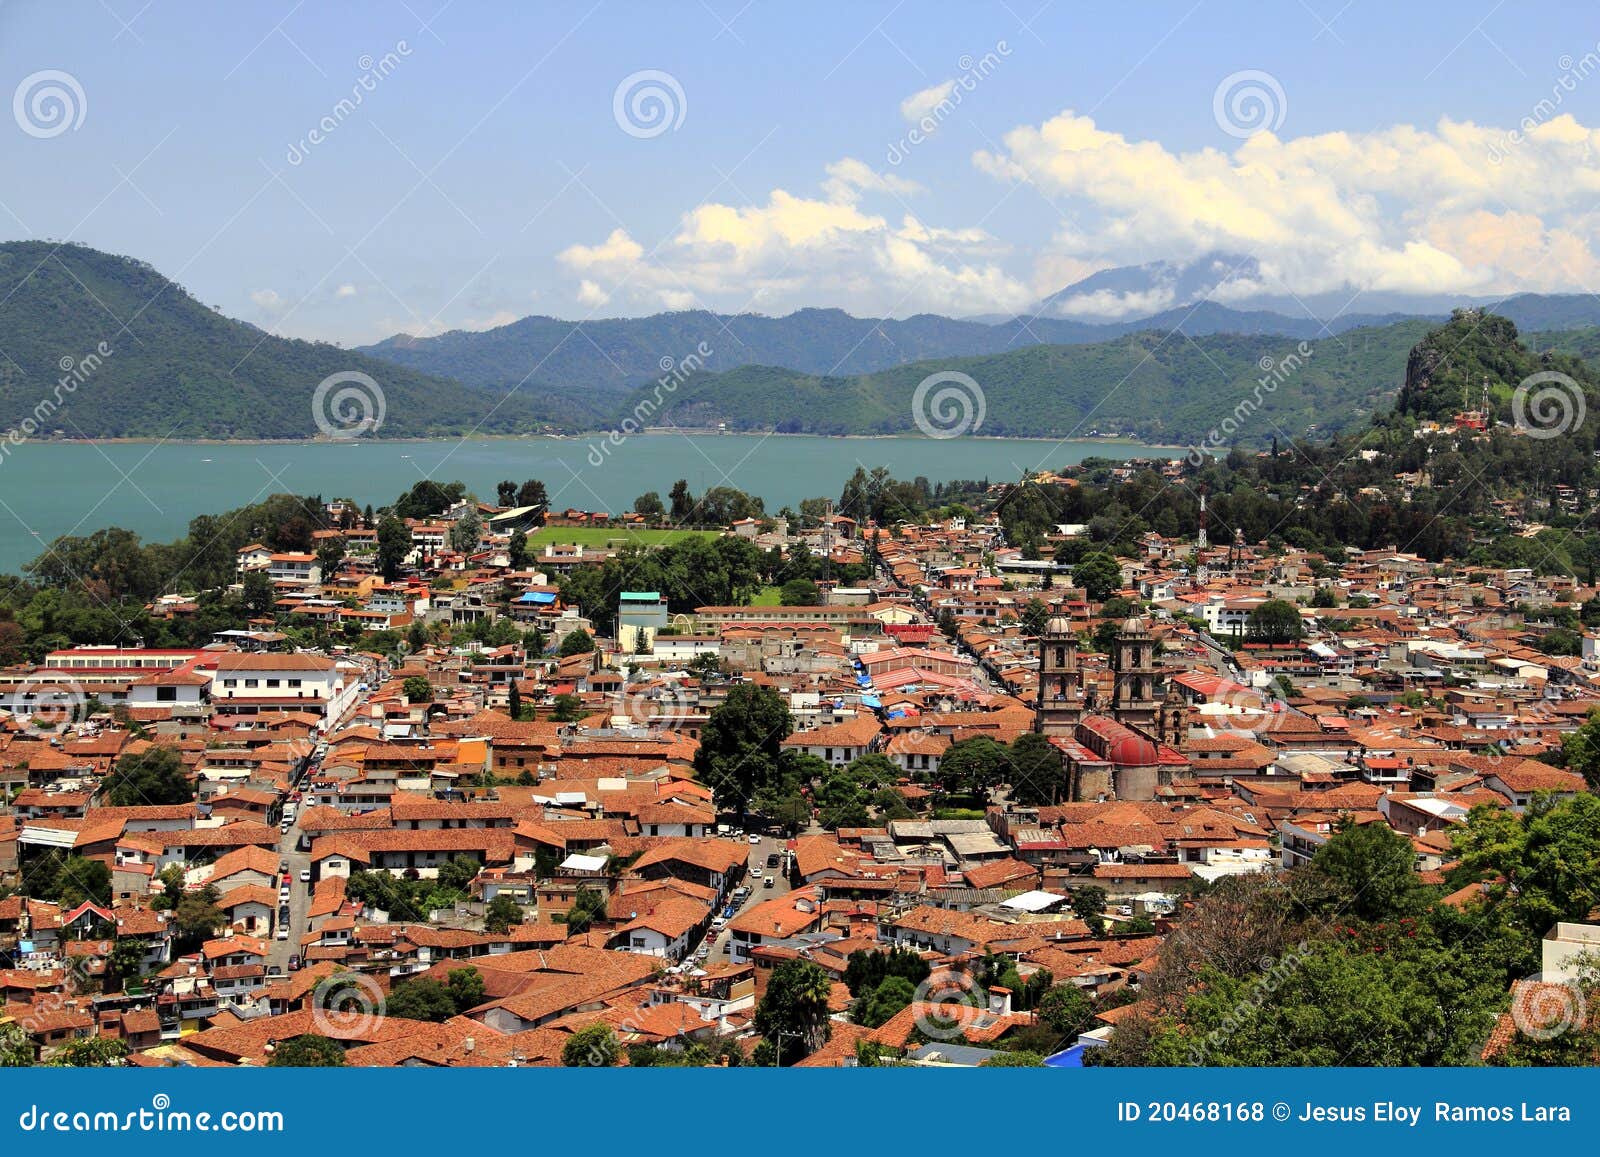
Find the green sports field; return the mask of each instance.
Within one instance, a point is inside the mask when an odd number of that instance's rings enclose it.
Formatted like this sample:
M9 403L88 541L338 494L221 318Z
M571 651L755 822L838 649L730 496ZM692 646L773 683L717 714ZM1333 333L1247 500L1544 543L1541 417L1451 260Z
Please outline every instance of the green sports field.
M548 544L582 545L588 547L608 547L628 544L656 546L692 537L716 537L715 532L671 529L646 529L632 530L619 528L567 527L545 527L531 533L528 538L530 549Z

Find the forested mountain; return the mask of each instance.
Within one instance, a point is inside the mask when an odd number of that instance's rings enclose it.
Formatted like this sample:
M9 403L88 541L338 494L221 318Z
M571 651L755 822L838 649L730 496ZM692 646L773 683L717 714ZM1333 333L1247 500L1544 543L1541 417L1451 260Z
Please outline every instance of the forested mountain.
M145 263L80 246L17 241L0 247L0 432L34 424L37 436L223 438L309 438L319 434L312 403L318 384L331 375L351 371L367 374L380 384L386 405L380 437L465 433L481 423L483 432L526 430L561 412L558 399L538 399L525 390L501 403L499 396L326 344L284 339L213 311Z

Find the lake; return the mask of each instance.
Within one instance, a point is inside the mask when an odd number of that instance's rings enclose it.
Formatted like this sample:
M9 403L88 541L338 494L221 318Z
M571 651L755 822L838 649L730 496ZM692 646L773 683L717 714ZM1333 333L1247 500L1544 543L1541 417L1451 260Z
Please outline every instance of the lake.
M1026 469L1059 468L1093 456L1171 458L1183 452L1116 442L952 438L824 438L788 435L647 434L606 446L603 437L253 444L137 443L92 444L30 443L8 448L0 463L0 573L15 573L56 537L120 525L150 541L170 541L183 535L192 516L232 509L282 491L345 498L381 507L423 477L460 481L492 502L498 480L543 479L556 507L623 511L648 489L665 496L675 479L685 478L694 494L725 484L762 497L769 512L817 495L837 497L855 467L887 467L896 478L927 477L930 481L1015 479Z

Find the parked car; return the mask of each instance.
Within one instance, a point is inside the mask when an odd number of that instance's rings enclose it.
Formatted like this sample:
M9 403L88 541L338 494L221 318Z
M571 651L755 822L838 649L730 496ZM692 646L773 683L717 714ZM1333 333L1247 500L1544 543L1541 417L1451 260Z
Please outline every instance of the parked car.
M278 867L279 873L287 873L289 870L289 864L287 860L281 860Z
M763 887L769 889L775 887L776 877L772 876L768 876L764 881Z
M751 833L748 837L748 842L752 845L759 845L762 837L757 833Z
M754 879L761 879L763 876L763 870L760 865L756 865L751 868L751 874Z
M299 878L302 883L311 883L311 873L309 868L303 868L299 874Z
M727 925L727 917L719 916L712 921L711 928L714 933L719 932Z
M292 954L287 962L288 971L292 972L297 971L301 968L302 964L301 958L299 954Z
M275 939L278 941L287 941L289 938L289 930L287 925L280 924L277 930Z
M775 852L768 855L766 861L767 868L771 869L780 867L780 854Z
M722 918L725 920L732 919L736 913L736 909L733 905L729 905L722 911Z

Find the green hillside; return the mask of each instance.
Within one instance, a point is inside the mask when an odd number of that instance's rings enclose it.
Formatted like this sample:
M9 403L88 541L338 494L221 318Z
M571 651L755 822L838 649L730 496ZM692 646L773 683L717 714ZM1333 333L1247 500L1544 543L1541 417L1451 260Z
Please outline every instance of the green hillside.
M1310 344L1299 366L1276 377L1262 366L1277 366L1298 353L1298 342L1281 336L1215 335L1193 338L1150 331L1096 344L1036 346L996 355L931 361L853 377L820 377L769 367L751 367L695 377L678 389L655 424L700 427L724 423L732 429L828 434L916 432L911 400L919 383L931 373L954 370L972 377L982 389L986 414L976 434L1052 436L1123 433L1149 441L1186 444L1203 440L1247 398L1260 397L1260 414L1241 432L1241 439L1262 443L1274 436L1299 436L1312 426L1325 433L1360 424L1373 410L1387 406L1402 383L1409 350L1429 332L1429 321L1415 320L1379 328L1359 329ZM1263 377L1274 383L1259 389Z
M373 377L383 390L386 413L378 437L467 433L482 419L485 433L533 429L544 417L563 417L554 399L522 391L495 408L501 397L326 344L283 339L209 309L145 263L80 246L18 241L0 245L0 431L13 430L32 417L38 424L37 436L223 438L307 438L319 435L311 401L318 384L332 374L353 370ZM54 404L65 366L76 366L102 347L109 350L75 388L62 391L59 409L37 411L43 398Z

